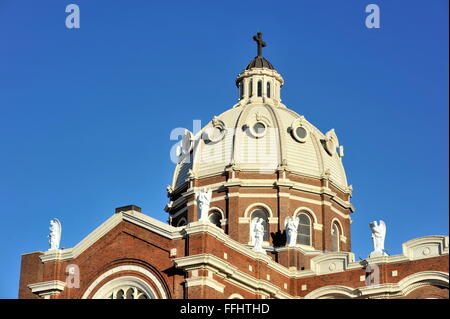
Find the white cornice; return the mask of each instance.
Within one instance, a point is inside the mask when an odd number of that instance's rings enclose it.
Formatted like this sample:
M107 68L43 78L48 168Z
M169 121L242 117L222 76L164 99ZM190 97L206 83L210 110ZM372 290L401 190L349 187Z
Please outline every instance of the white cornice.
M231 264L213 255L207 254L203 254L197 255L177 258L173 260L177 268L186 269L192 269L196 267L202 268L206 265L215 268L220 273L225 275L229 280L233 280L255 291L262 291L274 296L275 298L290 299L294 298L294 297L284 292L278 287L271 283L265 280L255 278L243 272Z
M319 205L324 205L329 206L331 210L343 218L348 219L351 217L349 215L342 212L335 207L334 207L332 202L327 200L318 200L292 195L288 193L276 193L272 194L264 193L244 193L234 192L229 194L212 198L211 202L215 202L220 200L224 200L228 198L238 197L243 198L274 198L283 197L298 201ZM350 209L350 212L353 212L353 206L349 203L343 208ZM191 206L195 204L195 200L187 202L187 207ZM338 197L334 197L331 199L337 203L338 202L334 200ZM344 203L341 199L341 203L338 205L344 204Z
M42 297L45 296L54 295L59 293L64 290L66 283L58 280L54 280L52 281L42 282L31 284L28 285L28 289L29 287L33 293L37 294Z
M222 242L226 246L252 259L263 263L273 270L288 278L302 278L317 275L327 268L321 268L320 264L326 262L328 267L333 263L340 267L330 267L324 272L329 273L354 269L362 269L360 262L355 262L353 253L348 252L328 253L324 253L311 259L311 270L303 270L289 269L274 261L267 255L253 251L251 248L230 238L222 229L208 222L194 222L182 227L174 227L141 213L134 211L116 213L107 220L73 248L61 250L44 252L40 257L43 262L62 260L67 260L75 258L92 245L109 231L119 224L122 220L127 221L162 236L173 240L182 238L187 235L198 234L208 234L213 236ZM415 249L424 249L430 246L430 253L422 258L430 258L449 254L448 241L448 236L428 236L411 240L404 244L404 248L405 254L372 258L366 260L372 264L384 264L395 263L412 260L416 257L408 252L411 247ZM282 250L285 248L275 248Z
M59 260L63 261L72 259L78 256L116 226L123 220L127 221L147 229L168 238L173 239L182 238L183 236L181 233L182 228L176 228L153 218L135 211L129 211L127 212L123 212L117 213L112 216L97 228L84 239L74 247L69 249L48 251L41 255L40 259L44 262Z
M220 283L215 280L208 277L196 277L194 278L187 278L185 281L185 285L186 287L199 286L207 286L223 294L225 287L226 286Z
M334 285L321 287L308 293L304 298L307 299L314 299L326 296L330 296L334 295L335 298L341 298L344 296L351 298L372 298L376 299L385 298L400 297L405 296L413 290L425 285L435 284L448 287L449 281L449 274L444 272L434 271L423 271L408 276L396 283L389 283L351 288L352 287Z
M354 206L349 201L345 201L341 199L333 192L328 187L316 186L289 180L271 179L237 179L230 182L221 182L208 185L208 187L214 191L217 191L224 187L240 186L243 187L272 187L275 185L285 186L294 190L317 194L328 194L331 196L331 200L334 201L341 206L345 208L350 208L353 213L355 210ZM189 190L182 194L182 196L175 201L173 205L175 207L182 203L186 196L194 193L196 189L201 187L196 187ZM332 185L344 193L346 193L345 190L334 184ZM233 195L229 194L228 196L240 196L235 193ZM246 194L245 197L249 197L250 194ZM264 194L268 196L273 194ZM285 196L284 194L279 196ZM192 206L192 203L188 204Z

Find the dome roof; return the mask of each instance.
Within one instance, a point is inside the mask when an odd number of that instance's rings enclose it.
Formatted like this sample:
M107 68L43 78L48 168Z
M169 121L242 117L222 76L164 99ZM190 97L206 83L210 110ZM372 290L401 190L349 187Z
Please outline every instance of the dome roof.
M332 183L345 191L348 186L340 152L335 152L339 145L334 130L324 134L304 118L295 112L283 106L277 106L265 103L257 103L243 106L236 106L216 117L194 136L191 153L179 162L174 173L172 187L176 189L186 183L189 172L199 178L222 174L231 163L238 165L241 170L246 171L266 172L275 171L282 162L287 166L287 170L297 174L310 177L321 178L326 174ZM266 131L260 134L258 128Z
M274 68L271 63L262 56L257 56L249 63L245 69L245 70L249 70L255 68L266 68L274 70Z

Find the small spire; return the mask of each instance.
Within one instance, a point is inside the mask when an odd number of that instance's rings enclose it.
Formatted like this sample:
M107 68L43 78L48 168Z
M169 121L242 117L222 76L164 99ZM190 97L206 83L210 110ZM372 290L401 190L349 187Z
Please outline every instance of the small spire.
M257 42L257 48L258 56L262 56L262 48L265 47L266 47L266 43L262 40L262 33L260 32L258 32L257 35L253 36L253 40Z

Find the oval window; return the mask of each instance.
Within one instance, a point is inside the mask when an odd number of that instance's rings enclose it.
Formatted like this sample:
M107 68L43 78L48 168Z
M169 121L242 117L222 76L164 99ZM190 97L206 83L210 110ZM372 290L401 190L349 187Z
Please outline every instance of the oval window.
M258 122L253 125L253 129L257 135L262 135L264 132L266 128L265 124L261 122Z

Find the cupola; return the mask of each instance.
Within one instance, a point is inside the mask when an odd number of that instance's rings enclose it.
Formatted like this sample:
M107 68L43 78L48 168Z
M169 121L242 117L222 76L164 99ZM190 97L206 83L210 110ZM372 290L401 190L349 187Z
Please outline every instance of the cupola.
M271 63L262 56L262 48L266 46L266 44L262 39L262 33L258 32L256 36L253 37L257 44L257 55L237 77L236 81L236 85L239 89L239 104L242 105L258 103L264 103L281 106L280 101L281 103L280 89L284 83L282 76L276 71Z

